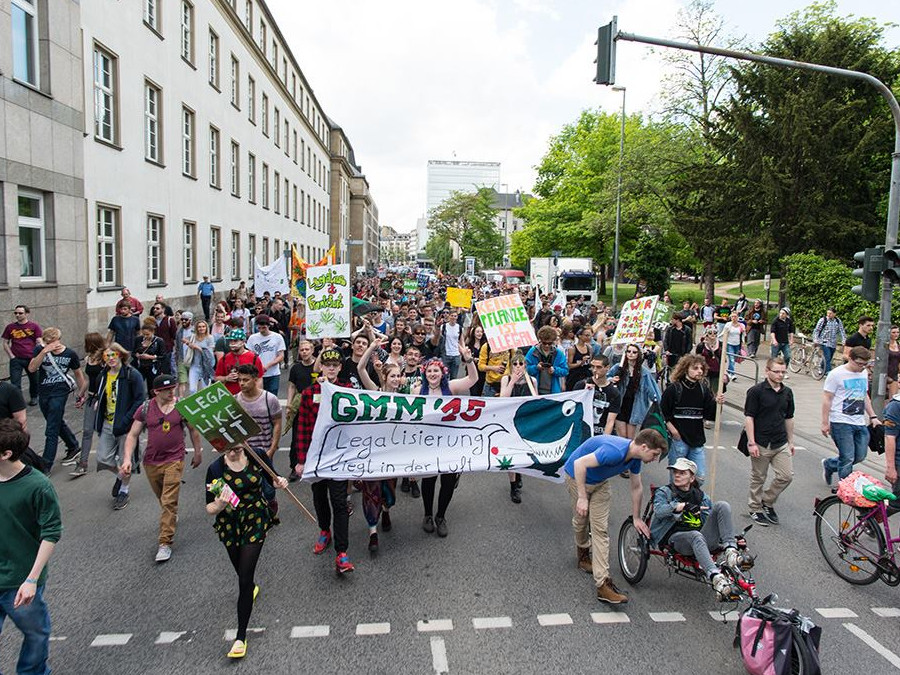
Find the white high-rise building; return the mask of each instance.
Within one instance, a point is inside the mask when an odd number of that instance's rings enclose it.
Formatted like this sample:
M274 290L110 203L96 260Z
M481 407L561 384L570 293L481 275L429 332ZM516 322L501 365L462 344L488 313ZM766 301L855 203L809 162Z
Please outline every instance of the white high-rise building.
M427 184L426 219L431 210L440 204L454 191L473 192L483 187L493 188L499 191L501 184L501 164L497 162L487 162L448 160L429 160L427 166ZM422 229L420 222L418 229L420 251L423 250L431 235L427 225Z

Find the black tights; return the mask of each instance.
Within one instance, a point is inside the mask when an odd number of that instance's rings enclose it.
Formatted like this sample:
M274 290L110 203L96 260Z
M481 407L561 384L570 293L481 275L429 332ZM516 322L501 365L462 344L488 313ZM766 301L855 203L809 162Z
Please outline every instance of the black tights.
M438 502L437 518L444 518L446 510L452 498L459 476L457 473L440 474L441 484ZM423 479L421 487L422 497L426 516L431 516L432 514L436 482L437 482L437 476L431 476Z
M238 576L239 586L239 592L237 605L238 625L236 639L245 641L253 604L253 596L255 585L254 579L256 566L263 547L263 542L235 546L226 547L227 553Z

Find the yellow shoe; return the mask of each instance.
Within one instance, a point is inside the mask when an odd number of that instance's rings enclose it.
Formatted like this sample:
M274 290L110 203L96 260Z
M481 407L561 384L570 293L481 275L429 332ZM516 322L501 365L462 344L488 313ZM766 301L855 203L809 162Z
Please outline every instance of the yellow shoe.
M235 640L232 646L230 651L228 652L227 657L233 659L238 659L242 658L246 655L247 649L247 642L240 640Z
M257 585L255 585L253 593L253 601L255 602L256 599L260 591L260 587Z

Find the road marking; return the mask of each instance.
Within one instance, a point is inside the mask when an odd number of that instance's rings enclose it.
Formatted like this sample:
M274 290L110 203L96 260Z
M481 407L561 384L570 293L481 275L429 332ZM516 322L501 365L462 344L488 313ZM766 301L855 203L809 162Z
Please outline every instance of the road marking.
M134 634L105 634L103 635L97 635L89 646L94 647L119 646L126 645Z
M630 623L630 618L625 612L595 612L590 614L593 622L599 624L622 623Z
M568 613L563 613L559 614L545 614L537 616L538 621L541 626L549 626L572 625L573 621L571 617Z
M882 656L897 669L900 670L900 658L893 652L885 647L863 630L854 624L850 623L844 623L843 626L849 631L855 635L876 652Z
M856 618L859 616L854 612L848 608L837 607L833 608L816 608L816 611L824 618Z
M67 636L50 636L48 641L65 641L67 638Z
M438 675L449 673L449 667L445 643L443 638L433 636L430 640L434 672Z
M439 619L437 620L420 620L417 624L417 632L423 632L453 631L453 621L450 619Z
M705 449L714 449L712 445L704 445ZM720 446L722 445L718 446L717 445L717 449L725 450L727 448L724 446Z
M682 622L686 620L683 614L679 612L650 612L649 615L654 622Z
M357 625L356 631L356 635L373 635L390 634L391 626L389 622L383 623L361 623Z
M872 611L877 615L885 618L900 617L900 608L888 607L871 607Z
M294 626L291 631L290 637L295 639L302 638L328 637L330 633L330 625L314 625L312 626Z
M156 639L154 644L171 644L178 640L182 636L186 634L186 631L162 631Z
M487 629L512 628L512 622L510 617L481 617L472 619L473 624L473 628L477 630Z
M735 610L730 610L724 614L718 611L710 611L708 612L711 618L716 621L721 621L732 622L737 621L740 616L739 612Z
M227 629L224 634L223 641L235 641L236 639L237 629ZM265 627L255 627L253 628L248 628L248 632L253 633L261 633L265 631Z

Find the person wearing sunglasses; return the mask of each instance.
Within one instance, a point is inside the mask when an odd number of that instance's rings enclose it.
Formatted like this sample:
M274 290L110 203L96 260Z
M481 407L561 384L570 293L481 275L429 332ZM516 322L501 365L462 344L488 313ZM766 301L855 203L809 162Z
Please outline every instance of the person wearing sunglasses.
M28 371L28 364L33 356L36 346L41 343L42 331L40 326L29 319L30 309L24 305L17 305L14 309L14 321L6 326L2 334L3 346L10 360L9 369L9 380L11 384L21 391L21 379L23 372L27 373L29 384L29 406L37 405L38 393L38 373Z
M622 397L621 409L615 423L616 434L626 438L634 438L638 428L642 423L653 401L660 401L661 393L653 373L644 364L644 357L638 344L627 344L624 355L624 362L613 364L608 373L609 380L616 384Z

